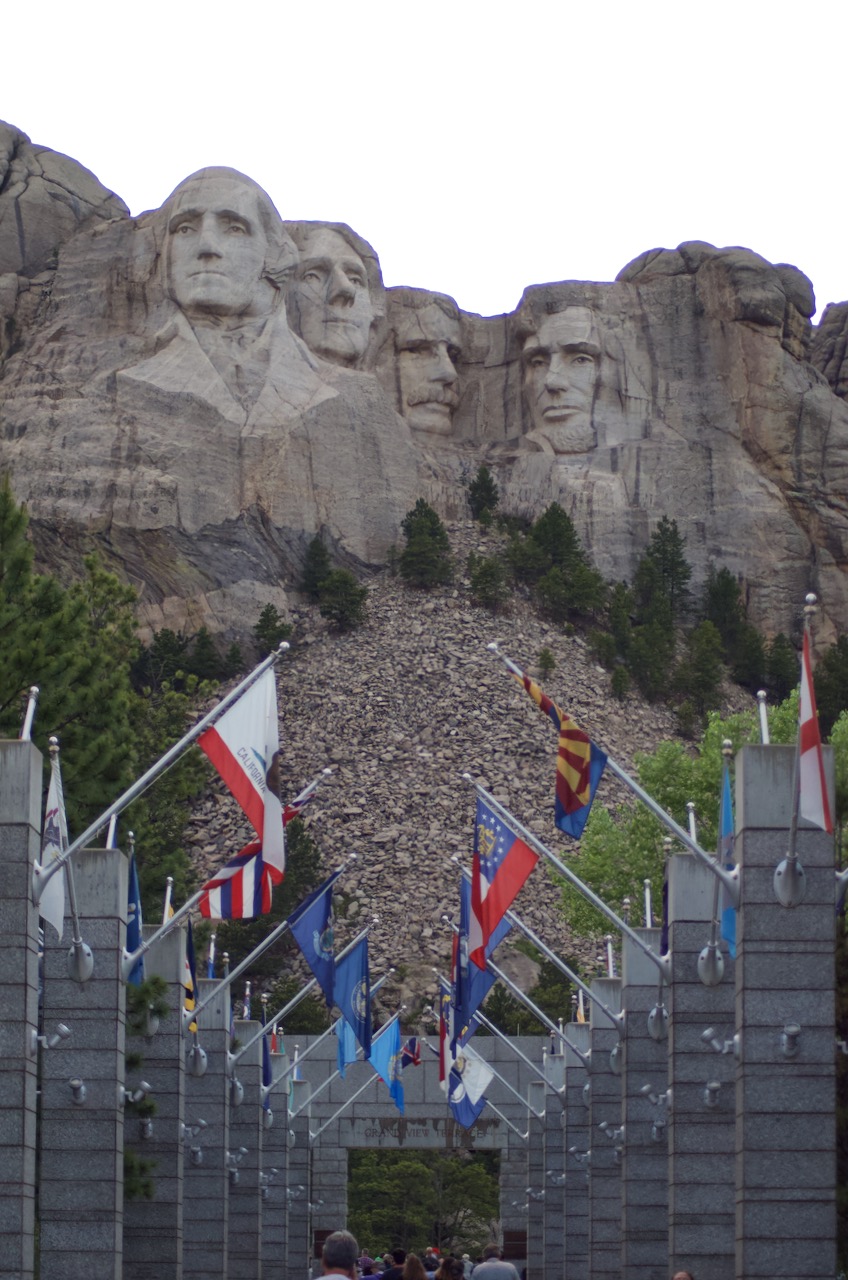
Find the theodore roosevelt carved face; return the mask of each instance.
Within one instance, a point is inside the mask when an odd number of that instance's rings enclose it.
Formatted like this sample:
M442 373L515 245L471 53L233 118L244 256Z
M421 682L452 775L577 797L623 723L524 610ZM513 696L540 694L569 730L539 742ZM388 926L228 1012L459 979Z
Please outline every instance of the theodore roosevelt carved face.
M168 286L171 296L190 319L209 317L260 317L270 314L279 304L281 284L293 267L297 253L268 197L253 181L233 171L209 168L189 177L177 188L162 210L166 217Z
M589 308L574 306L544 318L536 330L526 338L522 349L523 385L532 421L532 429L525 438L530 445L552 454L582 453L595 447L596 436L592 423L592 410L599 369L600 348L594 333L593 316Z
M389 313L395 332L395 346L402 413L414 430L428 434L445 436L451 433L453 414L459 400L457 362L461 353L461 334L458 313L450 299L431 298L418 307L404 306Z
M375 314L370 294L368 278L363 260L341 233L331 228L316 227L294 235L301 255L288 301L288 308L293 327L314 353L333 363L350 367L359 367L365 355Z

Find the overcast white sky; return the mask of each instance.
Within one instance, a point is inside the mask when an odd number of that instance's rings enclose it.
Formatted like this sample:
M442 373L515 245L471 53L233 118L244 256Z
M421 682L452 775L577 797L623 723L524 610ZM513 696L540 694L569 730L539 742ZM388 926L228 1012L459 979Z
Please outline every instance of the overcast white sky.
M130 5L33 1L14 33L6 22L0 90L0 116L40 143L75 157L137 212L159 206L182 177L207 164L231 165L265 186L284 217L346 221L376 247L387 285L406 284L447 292L466 310L490 315L513 309L527 284L568 279L609 280L642 250L693 239L752 248L771 260L794 263L812 278L819 307L848 298L845 73L848 9L843 0L792 5L776 0L725 0L705 5L663 0L548 0L506 5L490 0L359 0L208 0L190 5L154 0Z

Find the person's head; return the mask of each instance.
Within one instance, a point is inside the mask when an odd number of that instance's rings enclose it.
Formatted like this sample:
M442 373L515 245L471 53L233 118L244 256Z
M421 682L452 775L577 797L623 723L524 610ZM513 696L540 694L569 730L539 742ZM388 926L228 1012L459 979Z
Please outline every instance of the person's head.
M583 452L595 444L592 422L592 412L599 369L600 346L597 339L592 310L582 306L570 306L559 312L544 316L525 337L522 349L523 384L534 431L539 432L549 441L554 453Z
M402 1280L426 1280L426 1271L420 1258L415 1253L409 1253L406 1257L403 1267Z
M352 367L360 365L366 351L375 317L365 259L348 228L303 224L291 224L291 233L300 255L287 301L288 313L292 326L313 352L332 363Z
M397 1248L392 1251L392 1255L395 1265L401 1266L405 1263L407 1256L406 1251L401 1248Z
M356 1280L357 1262L360 1253L358 1243L351 1233L345 1230L340 1230L330 1234L325 1240L322 1251L322 1261L324 1273L340 1273L349 1276L352 1280Z
M486 1261L492 1259L502 1259L502 1250L499 1245L492 1243L485 1246L483 1253L483 1260Z
M457 363L461 353L461 329L458 309L450 298L409 289L397 289L388 294L388 318L394 337L401 412L415 432L446 437L451 432L453 413L459 401Z
M297 252L270 198L253 180L234 170L223 168L205 168L185 179L168 198L160 211L164 222L165 257L168 293L190 319L212 316L266 316L276 309L282 296L281 289L296 264Z
M447 1256L442 1259L441 1264L437 1273L437 1280L464 1280L465 1271L463 1263L457 1258L451 1256Z
M690 1272L686 1271L677 1271L671 1280L694 1280L694 1278Z

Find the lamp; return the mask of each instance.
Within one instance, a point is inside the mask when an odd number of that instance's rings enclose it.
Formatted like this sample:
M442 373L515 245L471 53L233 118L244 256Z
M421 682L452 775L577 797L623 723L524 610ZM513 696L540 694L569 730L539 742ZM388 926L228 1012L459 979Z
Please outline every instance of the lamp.
M68 1084L71 1090L73 1105L81 1106L85 1103L86 1097L86 1087L82 1079L78 1077L69 1079Z
M30 1029L29 1050L31 1056L36 1057L39 1046L46 1050L54 1048L72 1034L70 1028L62 1023L58 1023L54 1035L40 1034L34 1029Z
M789 1023L784 1026L780 1039L780 1048L784 1057L789 1058L794 1058L798 1054L801 1031L800 1025L796 1023Z

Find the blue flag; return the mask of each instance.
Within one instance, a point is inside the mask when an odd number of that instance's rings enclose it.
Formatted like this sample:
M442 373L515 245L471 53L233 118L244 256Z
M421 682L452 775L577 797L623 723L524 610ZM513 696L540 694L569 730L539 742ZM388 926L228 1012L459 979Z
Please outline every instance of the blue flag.
M343 1017L350 1023L354 1033L367 1059L371 1046L371 1004L367 936L336 964L333 994L335 1003Z
M368 1060L389 1088L390 1095L400 1113L404 1115L404 1092L401 1075L401 1047L399 1018L395 1018L389 1027L381 1032L373 1041Z
M451 1069L449 1077L449 1107L454 1118L465 1130L473 1127L487 1103L486 1095L481 1095L476 1102L472 1102L464 1087L461 1072L455 1064Z
M311 894L290 918L290 928L308 964L321 987L329 1008L333 1005L335 960L333 947L332 894L335 877Z
M473 1018L497 979L488 970L469 963L468 940L471 915L471 882L463 876L461 884L459 934L455 936L453 984L452 998L455 1010L454 1021L454 1039L451 1047L455 1057L457 1044L464 1044L477 1028ZM489 958L512 927L510 923L504 916L497 925L485 946L485 958Z
M128 874L128 906L127 913L126 946L128 953L133 954L142 944L142 913L139 881L134 851L130 858ZM126 981L135 985L140 985L144 979L144 962L141 956Z
M720 864L727 870L734 870L734 822L729 772L726 760L724 764L719 820L719 844L718 855ZM727 943L730 956L736 958L736 911L728 897L726 889L722 885L721 896L721 936Z
M337 1064L340 1076L344 1079L347 1065L357 1060L357 1040L353 1028L343 1016L337 1024L335 1033L337 1037Z

